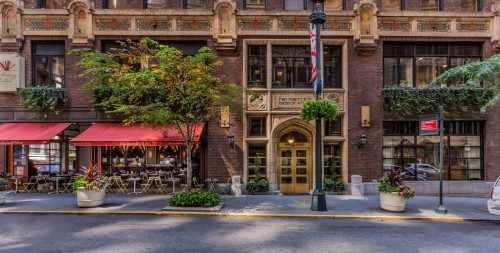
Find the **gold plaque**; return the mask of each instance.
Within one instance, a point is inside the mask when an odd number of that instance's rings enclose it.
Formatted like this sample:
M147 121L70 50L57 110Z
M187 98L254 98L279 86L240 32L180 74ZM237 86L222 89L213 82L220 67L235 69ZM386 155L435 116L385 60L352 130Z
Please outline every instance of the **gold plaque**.
M221 107L220 118L220 127L223 128L229 128L230 126L230 111L229 106L223 106Z

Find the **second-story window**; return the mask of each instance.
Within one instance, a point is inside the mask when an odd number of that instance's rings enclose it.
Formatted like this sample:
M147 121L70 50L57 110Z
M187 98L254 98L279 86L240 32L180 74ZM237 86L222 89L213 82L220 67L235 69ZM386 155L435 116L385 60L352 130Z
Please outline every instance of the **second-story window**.
M33 85L54 85L55 87L62 88L64 85L65 59L65 46L64 42L54 41L49 41L45 42L37 42L33 44Z
M284 0L284 9L287 10L305 10L307 6L307 4L306 0Z
M252 45L248 47L247 73L247 86L251 87L266 88L266 61L267 49L266 45Z
M470 43L466 42L462 43L453 43L439 42L435 43L425 42L413 43L391 42L386 42L384 45L384 85L389 86L396 85L410 87L423 88L428 87L435 78L449 68L462 65L471 62L481 60L481 43ZM457 80L454 84L462 84L464 80ZM447 84L452 85L452 83Z
M208 1L206 0L184 0L184 8L187 9L207 9L208 7Z
M265 8L265 0L245 0L245 8Z
M310 61L310 46L295 46L273 45L272 48L272 69L273 88L311 88L312 86L310 79L310 70L311 66Z
M68 1L66 0L37 0L36 3L36 8L43 9L63 9L67 7Z
M404 4L404 0L382 0L381 3L381 10L385 12L390 12L399 11L403 9Z
M476 12L481 10L482 8L482 1L480 0L441 0L442 2L443 10L445 11L458 12Z
M324 88L342 88L342 60L341 56L342 48L341 46L333 46L327 45L329 46L324 46L323 58L324 66Z

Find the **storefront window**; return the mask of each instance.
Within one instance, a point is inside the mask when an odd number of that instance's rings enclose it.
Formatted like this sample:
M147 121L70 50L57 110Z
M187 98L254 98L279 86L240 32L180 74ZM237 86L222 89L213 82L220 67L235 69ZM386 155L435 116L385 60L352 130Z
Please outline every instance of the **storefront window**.
M247 83L248 87L253 87L266 88L266 63L267 47L264 45L252 45L248 47L248 55L247 70L248 74L247 79Z
M61 143L56 142L52 142L48 144L35 144L29 145L29 167L33 166L37 173L61 173Z
M407 174L407 179L420 181L435 180L439 178L439 136L417 136L417 122L384 122L383 159L384 157L384 170L389 170L393 168L404 169ZM444 178L448 180L481 180L484 178L483 167L482 135L483 131L483 123L478 121L451 121L445 123L444 149L443 153L444 161L443 165L444 173Z
M64 85L65 59L65 47L64 42L53 42L38 42L34 43L33 48L33 85L54 85L55 87L62 88Z
M342 177L342 158L341 145L339 144L325 144L324 147L324 174L325 178L330 178L341 179Z
M267 168L266 159L266 144L264 143L255 144L251 143L253 144L248 144L248 171L249 179L254 178L258 176L265 177L266 175Z
M429 87L433 80L449 68L458 66L481 59L481 49L482 47L480 43L445 43L447 42L431 43L424 42L418 43L386 42L384 45L384 62L384 86L395 86L423 88ZM464 80L458 80L445 84L438 84L443 86L463 83Z

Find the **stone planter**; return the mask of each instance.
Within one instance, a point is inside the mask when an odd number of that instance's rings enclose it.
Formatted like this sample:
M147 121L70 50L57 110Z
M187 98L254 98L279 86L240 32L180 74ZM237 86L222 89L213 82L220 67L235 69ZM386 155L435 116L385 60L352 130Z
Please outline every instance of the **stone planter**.
M403 212L405 211L406 203L406 199L398 193L396 192L390 193L380 192L380 208L387 211L396 212Z
M81 189L77 189L76 194L78 207L97 207L103 204L104 202L105 195L105 191L104 189L100 191L87 191L82 188Z

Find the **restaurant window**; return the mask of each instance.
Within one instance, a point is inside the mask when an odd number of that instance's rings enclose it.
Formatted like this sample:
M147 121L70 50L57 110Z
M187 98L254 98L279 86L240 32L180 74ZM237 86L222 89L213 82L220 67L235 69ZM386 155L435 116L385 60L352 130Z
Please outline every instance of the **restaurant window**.
M184 8L187 9L207 9L208 7L208 1L206 0L184 0Z
M325 178L332 178L341 179L342 177L342 158L341 145L339 144L325 144L324 147L324 174Z
M251 87L266 88L266 63L267 49L266 45L249 45L248 48L247 73L248 71L247 78L247 86Z
M65 46L64 42L52 41L48 42L35 42L33 45L33 85L53 85L56 87L61 88L64 86L65 58Z
M266 2L265 0L245 0L245 8L265 8Z
M266 118L265 116L257 117L253 117L253 116L248 118L248 136L251 137L265 137L266 135Z
M325 120L325 136L342 136L342 125L343 119L342 121L342 116L338 116L336 120L330 121L332 120Z
M311 88L310 75L310 70L311 66L310 59L310 46L292 46L272 45L272 72L273 88Z
M388 170L392 168L400 168L405 170L408 180L417 180L421 181L432 180L437 180L439 177L439 136L417 136L417 122L384 122L383 159L384 157L384 170ZM445 123L443 175L446 180L480 180L484 179L483 161L483 122L477 121L446 121Z
M258 176L262 177L266 177L267 168L266 159L266 144L264 143L254 144L255 143L252 143L248 144L248 174L249 180Z
M481 60L481 43L456 43L438 42L434 43L426 42L415 43L391 42L384 43L384 56L383 65L384 86L398 86L424 88L429 87L432 81L449 68L462 65L469 62ZM463 83L464 80L458 80L445 84L439 84L443 86Z
M342 46L333 46L329 45L323 47L324 53L324 59L323 57L324 65L324 84L325 88L342 88L342 57L341 59L342 51Z
M33 144L29 145L29 156L28 154L29 162L29 167L33 167L38 174L42 173L57 174L61 173L61 143L57 142L51 142L47 144Z
M307 6L307 1L305 0L284 0L284 10L305 10Z

